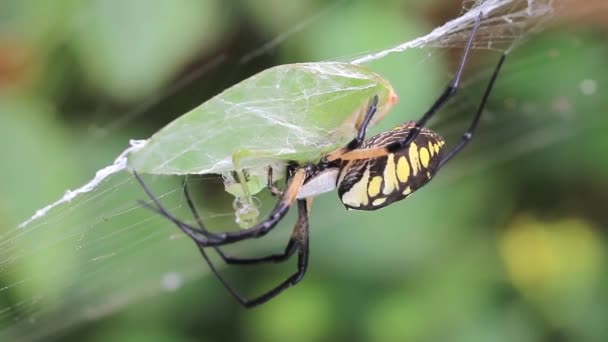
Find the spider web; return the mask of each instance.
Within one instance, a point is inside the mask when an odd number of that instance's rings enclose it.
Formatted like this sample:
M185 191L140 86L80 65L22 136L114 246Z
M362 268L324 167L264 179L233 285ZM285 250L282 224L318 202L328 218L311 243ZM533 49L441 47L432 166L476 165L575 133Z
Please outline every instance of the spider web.
M537 29L544 26L546 20L550 19L554 8L552 0L536 1L506 0L486 0L482 1L467 2L462 6L465 10L463 15L437 28L428 34L397 46L350 60L355 64L362 64L383 58L393 53L401 52L412 48L435 47L449 47L462 46L477 18L482 13L484 17L484 24L492 27L488 30L481 30L485 34L480 34L476 39L475 47L502 49L511 48L521 41L525 34L531 33ZM126 169L127 163L127 154L140 150L145 144L146 140L131 140L131 146L120 154L113 164L98 171L92 180L74 191L68 190L64 196L56 202L38 210L31 218L18 225L23 228L33 221L43 216L54 207L70 201L80 194L94 190L106 177ZM289 36L284 34L261 48L263 49L270 48ZM244 63L258 52L255 51L242 58ZM289 141L285 141L285 146L289 146ZM469 3L471 8L467 9Z
M18 294L19 301L0 306L0 338L7 340L13 337L33 339L52 335L91 320L97 320L116 313L147 298L173 291L202 277L208 271L193 253L193 245L179 231L140 206L137 201L145 197L138 185L125 170L125 154L141 147L146 141L133 140L130 148L120 154L112 164L97 171L93 179L75 190L69 190L57 201L42 208L16 227L4 231L0 237L0 276L5 282L0 290ZM479 12L485 13L481 33L475 40L475 48L504 51L523 43L532 33L546 27L558 9L552 0L484 0L463 2L462 15L434 29L427 34L381 51L364 53L354 56L334 58L359 63L379 61L395 53L409 53L413 48L427 53L418 60L422 64L430 63L449 47L462 48ZM500 151L495 159L488 159L465 171L453 173L437 182L451 183L470 172L474 173L506 160L510 160L565 139L572 133L562 124L548 125L543 121L534 129L514 136L513 132L495 130L497 144L485 148ZM324 15L339 9L341 1L305 19L279 36L242 57L241 62L245 64L290 39L293 35L311 28L324 19ZM189 217L176 179L157 177L146 179L164 204L179 217ZM210 226L233 226L233 213L224 207L211 205L211 211L203 214ZM221 179L204 176L191 177L188 183L195 185L202 183L221 189ZM108 125L109 129L115 129L138 114L128 113L119 122ZM463 123L445 124L447 133L462 131ZM455 104L455 116L470 104L464 100ZM463 88L483 82L477 79L469 78ZM164 95L170 96L183 85L178 85ZM280 240L279 236L268 239L267 244ZM227 195L224 202L231 202Z

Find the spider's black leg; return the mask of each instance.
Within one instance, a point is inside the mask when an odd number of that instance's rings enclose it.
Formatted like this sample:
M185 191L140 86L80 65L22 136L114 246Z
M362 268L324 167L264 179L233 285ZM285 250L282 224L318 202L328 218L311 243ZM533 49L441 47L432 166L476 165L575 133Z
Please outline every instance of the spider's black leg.
M469 37L456 74L441 95L437 98L433 104L421 118L417 121L415 123L407 137L403 141L396 142L387 146L388 152L394 152L398 150L401 150L409 145L419 134L421 127L425 126L428 121L441 109L456 92L458 89L463 71L468 59L473 43L475 36L480 25L483 13L480 13L473 29Z
M290 239L283 253L273 254L257 257L236 257L227 255L218 247L214 247L214 248L223 261L231 265L250 265L268 263L279 263L288 260L293 254L297 249L294 241Z
M215 246L213 248L227 264L236 264L245 265L272 262L281 262L287 260L295 252L296 248L293 240L290 240L284 252L279 254L273 254L265 256L253 258L245 258L233 257L225 254L219 247ZM183 193L189 208L198 225L198 230L202 235L213 234L213 233L207 230L204 225L199 213L195 206L193 201L189 193L188 188L184 182L183 187Z
M135 177L151 200L154 204L154 206L148 203L141 200L140 199L139 204L146 207L151 210L156 212L169 220L182 230L182 231L192 239L196 241L201 239L200 234L205 235L209 241L216 239L211 232L205 231L201 231L196 227L191 226L181 221L168 212L155 196L153 195L151 191L137 172L133 171Z
M213 246L213 247L223 260L228 264L246 265L264 263L272 262L277 263L287 260L296 250L293 240L290 240L283 253L269 255L260 257L249 258L233 257L225 254L219 247ZM154 206L142 201L138 202L143 206L161 215L164 215L159 209ZM201 229L192 229L196 232L204 235L210 232L201 225Z
M355 149L361 146L365 139L365 135L367 130L368 125L370 124L371 120L376 112L379 99L377 95L374 95L370 101L366 114L363 121L358 130L357 136L351 141L346 145L346 149L350 151Z
M377 110L377 106L379 100L377 95L374 95L370 101L368 107L366 114L359 128L358 129L357 136L346 145L330 153L324 157L324 162L329 162L333 161L337 159L344 154L360 147L364 141L367 129L373 117Z
M278 263L289 259L297 250L302 248L300 236L302 236L302 229L306 229L305 233L308 234L308 229L307 212L302 212L303 208L299 207L299 212L301 216L283 253L251 258L239 258L226 255L219 247L213 247L220 256L227 264L240 265L249 265L273 262ZM213 263L208 256L204 248L193 239L199 248L200 252L207 264L223 285L242 305L249 307L257 305L270 299L280 292L275 289L272 295L268 294L263 296L264 298L255 299L251 301L244 299L221 275ZM191 211L198 225L198 229L191 228L202 235L213 234L206 229L190 195L185 182L183 185L184 196ZM141 201L142 205L159 214L165 216L164 212L160 209L148 203ZM288 178L292 171L291 167L288 170Z
M488 84L485 91L474 118L470 125L469 129L463 134L459 143L443 156L439 163L438 169L442 167L446 163L462 150L472 138L472 137L477 126L495 82L502 66L506 58L506 54L503 54L500 58L496 66Z
M290 242L294 247L294 252L297 248L298 254L297 271L288 278L272 289L265 293L252 299L248 299L244 297L220 274L211 261L204 248L199 245L199 249L202 256L209 265L212 271L222 284L243 307L250 308L262 304L273 298L288 288L298 283L304 276L308 266L309 246L309 232L308 217L307 200L298 200L298 221L295 227Z
M213 235L213 241L202 241L202 246L217 246L236 242L251 238L258 238L264 236L278 224L285 216L296 199L299 191L306 180L312 172L313 165L305 165L300 167L294 172L284 193L283 196L271 212L266 220L261 222L255 226L244 230L219 233Z
M265 235L276 226L287 213L294 202L301 187L312 171L313 165L305 165L296 169L290 180L288 186L281 199L273 209L266 220L261 222L255 226L247 229L220 233L214 233L208 232L201 237L196 227L193 227L181 221L168 212L160 203L136 172L133 173L148 196L152 199L161 215L167 218L194 240L200 246L207 247L218 246L244 240L251 238L258 238Z
M280 198L283 194L283 192L278 188L274 185L273 174L273 170L271 166L268 167L267 181L268 179L267 187L271 193L274 198ZM287 179L289 176L289 168L287 171Z

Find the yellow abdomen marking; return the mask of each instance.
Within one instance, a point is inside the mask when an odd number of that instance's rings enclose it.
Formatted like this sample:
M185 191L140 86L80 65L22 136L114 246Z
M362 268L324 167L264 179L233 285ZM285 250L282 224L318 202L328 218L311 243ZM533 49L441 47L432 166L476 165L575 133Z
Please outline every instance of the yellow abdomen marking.
M369 203L368 191L368 184L370 176L370 171L368 166L360 180L352 186L350 190L343 195L342 200L343 203L352 207L356 207L365 206Z
M429 150L425 147L421 147L419 151L419 155L420 161L423 167L426 168L427 168L429 164L430 158Z
M408 180L410 173L410 166L405 156L401 156L398 161L397 166L397 176L400 182L404 183Z
M417 175L419 169L421 169L419 159L418 147L413 141L410 145L409 149L408 154L410 161L413 176Z
M373 206L379 206L385 203L387 199L388 198L379 198L375 200L372 203Z
M394 159L394 154L390 153L387 157L387 160L385 165L383 174L384 182L383 194L388 195L392 193L399 186L398 183L396 173L396 167Z
M408 136L411 126L398 128L394 131L385 132L368 139L362 147L357 150L361 154L355 159L346 159L342 160L340 175L337 182L338 191L343 203L348 209L365 210L376 210L389 205L406 197L429 182L440 164L442 155L441 151L445 144L441 137L430 130L422 129L420 134L409 146L392 151L390 146ZM383 154L378 154L374 151L383 151Z
M378 195L380 193L382 181L382 177L378 176L372 178L372 179L369 183L368 189L368 193L369 197L374 197Z
M429 140L428 145L428 149L430 153L431 157L432 156L436 153L435 149L431 140Z

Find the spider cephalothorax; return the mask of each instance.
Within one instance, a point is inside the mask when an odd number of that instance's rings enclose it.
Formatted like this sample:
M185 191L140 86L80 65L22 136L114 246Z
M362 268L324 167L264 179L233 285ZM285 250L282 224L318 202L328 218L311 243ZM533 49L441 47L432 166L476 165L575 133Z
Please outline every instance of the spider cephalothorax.
M282 191L272 192L279 195L280 199L265 220L252 227L243 230L214 233L206 229L184 185L184 196L196 222L194 226L177 218L166 210L148 188L138 174L134 174L154 204L142 204L165 217L178 227L194 241L203 257L213 272L233 296L244 306L251 307L264 303L302 279L307 269L309 248L308 212L313 197L336 188L343 204L349 209L372 210L382 208L406 197L430 181L441 168L464 148L472 138L494 83L506 57L502 55L492 75L470 126L457 144L445 150L444 141L439 135L423 126L441 109L456 92L474 38L481 20L481 13L469 38L456 75L428 110L418 121L410 121L390 131L384 132L365 140L365 133L378 107L378 96L371 97L365 117L358 128L357 136L347 145L324 156L321 161L287 166L287 187ZM297 252L298 258L297 271L288 278L269 291L252 299L245 299L230 285L218 271L207 254L207 248L213 248L226 263L245 265L284 261ZM297 202L298 218L289 241L283 253L251 258L232 257L223 253L220 246L263 236L275 227L285 216L292 205ZM269 188L274 188L273 184L268 184Z

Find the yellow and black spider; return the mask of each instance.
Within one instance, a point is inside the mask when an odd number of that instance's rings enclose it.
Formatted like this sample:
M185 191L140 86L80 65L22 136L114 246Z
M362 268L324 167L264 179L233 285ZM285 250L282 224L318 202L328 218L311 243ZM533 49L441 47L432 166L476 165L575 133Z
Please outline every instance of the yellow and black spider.
M213 233L206 229L184 184L184 195L198 226L193 226L178 219L166 210L148 188L138 174L133 173L154 204L141 203L171 221L195 242L205 260L227 290L245 307L252 307L266 302L302 279L307 269L309 252L309 236L308 213L310 204L314 196L337 188L340 199L347 209L360 210L376 210L403 199L429 182L439 169L461 151L472 138L494 83L506 57L506 53L501 56L493 72L471 124L458 143L448 150L444 149L444 140L440 135L424 127L429 119L440 110L456 92L481 19L480 15L470 35L455 76L429 109L418 121L410 121L390 131L383 132L365 140L366 129L376 111L378 97L374 96L370 101L367 112L355 138L345 146L326 155L319 162L301 165L289 164L287 172L287 185L278 202L266 219L253 227L244 230ZM294 253L298 253L297 272L272 289L253 299L244 298L222 277L206 253L206 247L212 247L227 264L245 265L282 262L290 258ZM296 201L298 209L298 218L289 241L283 253L254 258L238 258L227 255L218 247L244 240L264 236L278 224Z

